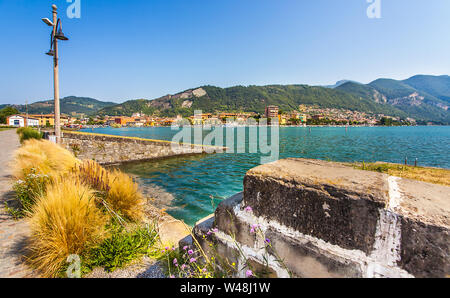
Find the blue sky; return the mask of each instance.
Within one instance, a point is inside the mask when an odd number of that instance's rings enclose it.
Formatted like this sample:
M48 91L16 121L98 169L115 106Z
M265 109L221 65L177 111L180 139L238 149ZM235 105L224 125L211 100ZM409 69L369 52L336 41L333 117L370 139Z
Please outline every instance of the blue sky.
M416 74L450 74L450 0L381 0L381 19L369 19L366 14L367 0L103 0L81 0L81 19L69 19L65 11L70 4L65 0L0 0L0 103L23 103L52 98L52 60L45 53L49 47L49 28L39 19L51 16L51 3L57 3L65 32L71 40L60 44L60 68L61 96L88 96L102 100L120 102L131 99L146 98L150 99L206 84L220 86L304 83L313 85L332 84L341 79L351 79L366 83L381 77L404 79Z

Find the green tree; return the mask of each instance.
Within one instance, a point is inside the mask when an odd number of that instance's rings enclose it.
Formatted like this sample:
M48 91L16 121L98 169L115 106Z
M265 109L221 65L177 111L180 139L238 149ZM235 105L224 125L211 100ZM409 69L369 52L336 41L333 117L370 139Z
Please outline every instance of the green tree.
M1 110L0 111L0 123L5 124L6 124L6 119L7 117L12 115L19 114L18 110L12 107L8 106L9 107L6 107Z

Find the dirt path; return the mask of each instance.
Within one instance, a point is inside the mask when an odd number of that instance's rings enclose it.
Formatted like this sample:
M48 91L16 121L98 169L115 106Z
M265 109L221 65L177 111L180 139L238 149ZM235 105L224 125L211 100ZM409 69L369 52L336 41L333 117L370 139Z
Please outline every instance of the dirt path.
M13 152L20 146L17 134L14 130L0 131L0 142L1 146L0 155L0 278L9 278L31 277L35 276L29 268L23 263L22 252L25 240L29 232L28 226L24 220L16 221L9 215L5 208L5 202L10 202L10 205L13 205L14 197L12 190L11 174L8 165L12 159Z

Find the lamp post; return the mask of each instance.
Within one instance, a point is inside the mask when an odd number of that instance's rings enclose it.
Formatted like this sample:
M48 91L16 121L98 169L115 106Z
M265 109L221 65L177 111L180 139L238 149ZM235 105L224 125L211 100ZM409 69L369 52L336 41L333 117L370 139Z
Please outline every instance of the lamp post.
M52 4L52 13L53 21L51 21L47 18L43 18L42 21L53 28L51 33L50 44L50 50L46 54L53 57L54 65L53 69L54 75L54 105L55 129L56 141L59 145L61 142L61 134L60 111L59 84L58 42L59 39L65 41L69 39L63 34L62 29L61 20L57 16L57 6Z

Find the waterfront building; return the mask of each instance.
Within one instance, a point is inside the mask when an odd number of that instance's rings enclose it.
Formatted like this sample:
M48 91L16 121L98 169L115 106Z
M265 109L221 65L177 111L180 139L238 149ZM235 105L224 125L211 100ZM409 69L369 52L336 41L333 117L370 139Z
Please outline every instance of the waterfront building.
M266 118L277 118L278 116L279 110L278 106L267 106L265 110L265 114Z
M39 126L54 126L55 124L55 119L54 114L36 114L32 115L29 115L29 117L34 118L39 120ZM66 125L70 123L69 118L68 116L61 115L60 117L60 121L62 125Z
M114 121L115 121L115 124L123 126L128 126L126 125L130 122L134 122L134 118L121 116L122 117L116 117Z
M307 121L307 115L306 114L302 114L300 119L302 123L306 123Z
M28 116L28 117L24 115L12 115L8 117L7 118L7 123L9 126L22 127L35 127L39 126L39 119Z

